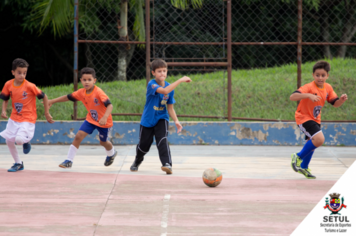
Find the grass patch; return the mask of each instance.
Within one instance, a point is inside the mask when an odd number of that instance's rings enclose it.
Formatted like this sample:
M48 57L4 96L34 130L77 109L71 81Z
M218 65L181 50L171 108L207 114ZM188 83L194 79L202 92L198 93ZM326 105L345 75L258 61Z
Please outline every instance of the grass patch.
M289 100L290 94L297 89L297 64L291 64L278 67L247 70L233 70L232 75L232 116L238 117L279 119L294 120L294 113L298 104ZM179 85L175 91L175 109L177 114L194 115L227 116L227 73L221 71L207 74L185 74L193 80L191 84L186 83ZM332 59L331 64L331 71L328 81L339 96L343 93L348 94L348 100L341 108L335 108L326 103L322 111L322 120L356 120L356 105L353 101L356 97L355 93L356 85L356 59ZM145 79L127 82L118 82L96 83L109 96L114 108L112 113L142 113L145 103L146 83ZM73 102L54 104L50 111L55 120L70 120L73 113ZM47 95L51 99L73 92L73 84L41 88ZM309 62L302 65L302 84L312 82L312 68L315 62ZM115 121L139 121L140 117L113 116ZM85 117L87 111L82 104L78 102L78 117ZM44 120L43 105L37 101L39 119ZM180 118L181 121L208 121L210 119ZM167 81L171 83L183 76L168 76Z

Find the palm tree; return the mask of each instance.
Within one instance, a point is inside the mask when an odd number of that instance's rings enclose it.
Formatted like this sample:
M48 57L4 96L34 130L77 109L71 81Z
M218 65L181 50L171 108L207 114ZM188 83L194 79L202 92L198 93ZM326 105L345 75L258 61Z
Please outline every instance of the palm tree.
M89 4L98 8L103 8L108 11L114 12L121 15L117 25L119 40L122 41L126 41L129 36L129 31L127 25L129 10L134 16L135 20L131 31L136 41L145 41L145 32L144 13L143 8L146 0L80 0L79 5L79 28L83 30L86 35L90 35L97 31L101 23L99 17L81 6ZM51 28L55 36L62 36L71 32L73 21L74 9L73 0L40 0L35 3L31 17L35 21L39 22L39 30L41 34L46 28ZM119 44L118 49L118 70L116 80L121 80L126 81L126 69L129 63L128 56L130 47L128 47L124 44ZM171 0L171 4L175 7L183 10L188 9L190 5L194 8L201 8L204 0ZM86 45L87 55L90 63L90 46ZM132 54L134 48L131 48L131 56ZM140 47L144 47L144 45L140 45Z

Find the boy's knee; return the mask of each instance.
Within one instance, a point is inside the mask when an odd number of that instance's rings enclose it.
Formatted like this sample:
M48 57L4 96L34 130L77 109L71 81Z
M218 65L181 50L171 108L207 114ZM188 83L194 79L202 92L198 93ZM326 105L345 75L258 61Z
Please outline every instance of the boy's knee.
M23 141L22 137L18 136L16 136L15 141L17 145L23 145L24 143L24 139Z
M318 136L320 137L313 138L312 143L313 141L314 146L318 147L322 146L323 142L324 144L325 138L324 136Z
M168 143L167 137L161 137L163 138L158 138L156 141L157 146L159 146L163 144L166 145L167 141Z

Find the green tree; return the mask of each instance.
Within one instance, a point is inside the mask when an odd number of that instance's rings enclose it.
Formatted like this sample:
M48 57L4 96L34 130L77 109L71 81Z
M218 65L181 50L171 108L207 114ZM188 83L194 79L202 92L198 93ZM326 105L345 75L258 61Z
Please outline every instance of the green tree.
M118 41L126 41L130 36L130 32L132 32L134 40L141 41L145 41L144 10L143 12L144 0L114 0L110 1L106 0L81 0L79 3L79 27L84 31L86 35L90 35L100 30L99 27L101 23L100 18L97 14L93 14L82 7L83 5L90 4L96 9L104 9L120 15L120 19L117 24L119 38ZM62 36L72 31L74 9L73 0L39 0L34 4L31 16L32 22L37 22L39 27L40 32L49 27L52 28L54 35ZM116 80L121 80L126 81L126 70L132 56L135 46L128 46L124 44L119 44L118 49L118 60L117 62L118 68ZM185 9L189 8L190 5L194 7L201 7L203 0L171 0L171 4L178 8ZM129 10L134 16L134 21L132 29L128 29ZM90 45L86 46L88 64L93 64L91 58Z

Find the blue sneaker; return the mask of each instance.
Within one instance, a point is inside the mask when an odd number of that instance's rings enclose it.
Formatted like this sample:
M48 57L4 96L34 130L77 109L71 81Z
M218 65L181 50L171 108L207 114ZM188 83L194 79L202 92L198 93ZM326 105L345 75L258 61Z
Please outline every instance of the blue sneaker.
M115 158L117 154L117 151L115 151L114 155L110 157L108 155L104 163L105 166L109 166L113 163Z
M13 163L15 164L9 169L8 168L8 172L16 172L24 169L24 165L22 161L22 164L17 163Z
M71 168L73 163L73 162L69 160L65 160L64 162L59 165L59 167L64 168Z
M29 141L28 143L24 143L23 146L23 152L24 154L28 154L31 150L31 145Z

